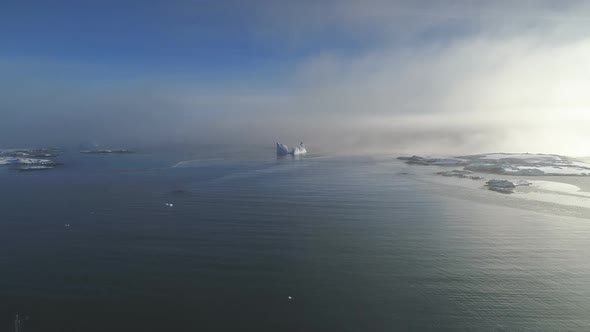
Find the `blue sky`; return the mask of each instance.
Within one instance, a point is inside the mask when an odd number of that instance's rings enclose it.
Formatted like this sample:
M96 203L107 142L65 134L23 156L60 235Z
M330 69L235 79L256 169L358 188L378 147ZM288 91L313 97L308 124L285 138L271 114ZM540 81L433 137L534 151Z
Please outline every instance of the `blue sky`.
M169 76L176 75L180 78L234 79L240 75L252 75L272 79L274 75L284 75L295 69L300 62L326 51L355 56L373 48L379 48L383 38L396 39L400 46L432 42L440 39L444 40L470 32L464 26L473 24L469 20L461 19L449 20L443 25L435 25L404 33L403 24L395 23L396 36L387 35L382 31L388 18L377 17L377 21L334 16L341 15L338 1L302 1L297 7L286 1L65 1L14 1L3 6L0 23L0 55L7 57L37 58L41 60L102 66L110 68L110 76L156 75ZM414 19L401 13L391 19L402 22ZM403 5L411 10L415 10L414 6Z
M192 76L209 75L213 72L228 75L233 71L256 67L269 68L279 61L290 61L286 55L271 44L264 44L251 35L252 25L239 17L237 11L218 9L206 4L195 6L196 15L189 17L171 11L169 2L126 1L122 2L96 2L90 5L82 5L78 2L51 1L32 3L20 2L4 7L0 26L2 30L1 39L3 55L15 57L34 57L62 62L108 66L113 71L110 75L168 75L173 74Z
M261 74L275 70L282 71L293 67L299 60L327 49L342 52L357 52L371 43L370 35L342 34L327 26L320 27L304 37L305 41L294 41L288 27L282 27L272 15L283 16L280 6L273 6L277 11L261 12L269 2L253 1L248 2L232 1L103 1L97 2L61 1L42 2L20 1L3 6L0 23L2 55L14 57L36 57L64 62L112 66L114 74L152 74L188 76L215 78L231 78L236 74L257 72ZM325 11L325 6L317 7Z
M252 144L266 144L275 140L298 141L304 138L330 150L344 143L361 151L383 150L436 152L440 150L473 151L499 149L578 153L589 140L581 130L590 121L585 115L590 102L582 91L585 81L590 12L584 1L503 1L485 2L460 0L420 1L153 1L12 1L3 4L0 14L0 108L0 139L8 145L51 143L61 145L98 141L108 145L173 143L190 141L228 143L237 140ZM563 138L559 142L539 140L548 130ZM564 142L573 148L563 150Z

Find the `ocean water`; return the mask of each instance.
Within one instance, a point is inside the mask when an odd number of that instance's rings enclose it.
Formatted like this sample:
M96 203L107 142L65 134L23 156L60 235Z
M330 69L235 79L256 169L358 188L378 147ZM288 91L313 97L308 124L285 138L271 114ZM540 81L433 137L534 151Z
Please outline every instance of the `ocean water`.
M342 157L323 155L277 159L271 146L244 152L199 148L171 151L142 151L127 155L83 155L65 151L59 158L65 166L50 171L22 172L0 167L0 331L12 331L15 314L21 315L22 331L380 331L404 330L589 331L590 323L590 213L582 207L533 203L478 188L454 187L442 181L430 181L431 168L410 167L389 156Z

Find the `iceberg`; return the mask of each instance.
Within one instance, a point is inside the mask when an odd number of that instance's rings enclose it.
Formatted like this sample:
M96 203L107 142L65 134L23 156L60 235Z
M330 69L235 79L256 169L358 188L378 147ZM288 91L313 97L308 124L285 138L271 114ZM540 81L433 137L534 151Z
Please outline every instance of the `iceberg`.
M296 147L293 148L292 153L293 155L297 155L306 154L307 152L307 151L303 142L300 142L300 145Z
M280 156L289 154L289 150L287 146L281 143L276 142L276 149L277 155L279 155Z
M294 147L290 152L289 149L285 144L279 143L277 141L276 146L276 152L278 156L291 155L300 155L308 153L303 142L300 143L299 146Z

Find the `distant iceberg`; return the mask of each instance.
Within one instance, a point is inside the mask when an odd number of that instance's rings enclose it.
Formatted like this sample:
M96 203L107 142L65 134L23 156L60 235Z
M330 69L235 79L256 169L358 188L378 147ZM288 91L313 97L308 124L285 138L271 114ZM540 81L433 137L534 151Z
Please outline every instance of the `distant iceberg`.
M276 151L277 155L281 156L289 154L289 150L287 146L281 143L276 142Z
M289 147L284 144L276 142L276 151L277 155L281 156L288 155L300 155L308 153L303 142L300 143L299 146L294 147L290 152Z
M307 151L303 142L300 142L300 145L296 147L293 148L292 153L293 155L297 155L306 154L307 152Z

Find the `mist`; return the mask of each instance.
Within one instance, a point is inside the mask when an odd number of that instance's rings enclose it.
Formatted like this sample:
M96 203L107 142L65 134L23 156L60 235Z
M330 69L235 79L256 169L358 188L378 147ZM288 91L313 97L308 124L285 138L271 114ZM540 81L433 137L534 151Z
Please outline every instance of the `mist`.
M98 57L92 60L34 54L20 55L0 53L0 141L3 148L41 145L74 146L95 142L107 146L144 146L184 144L274 144L275 140L291 144L302 140L319 150L347 153L402 153L453 154L497 151L557 153L578 156L588 155L590 118L590 66L589 9L581 2L571 1L555 9L550 2L534 1L520 3L498 2L491 5L475 5L470 2L375 2L371 4L351 1L291 4L286 8L267 2L260 2L247 8L247 33L231 40L237 50L262 48L260 60L243 64L216 62L212 70L204 70L210 63L185 63L181 69L171 67L172 60L158 63L157 70L152 64L115 62ZM185 2L174 2L165 14L168 19L181 15L193 31L199 28L199 20L190 15L198 9ZM212 33L209 38L228 43L226 36ZM169 28L156 19L150 29ZM188 32L178 37L184 46L191 37ZM232 3L227 6L216 10L231 11ZM172 37L167 29L161 41ZM221 70L226 64L232 70Z

